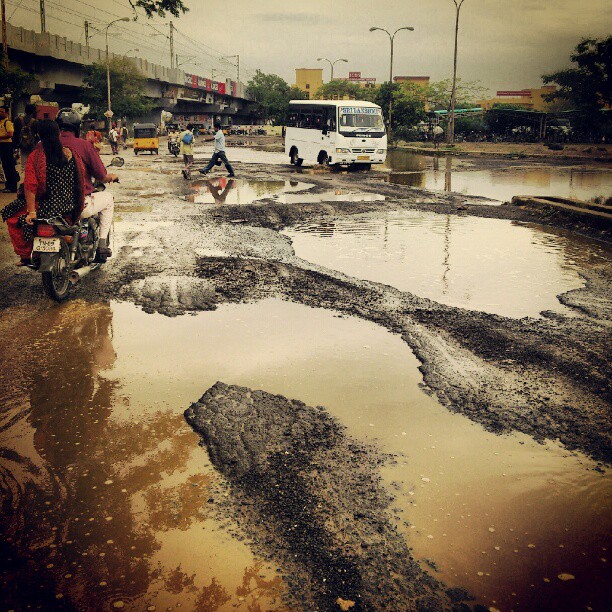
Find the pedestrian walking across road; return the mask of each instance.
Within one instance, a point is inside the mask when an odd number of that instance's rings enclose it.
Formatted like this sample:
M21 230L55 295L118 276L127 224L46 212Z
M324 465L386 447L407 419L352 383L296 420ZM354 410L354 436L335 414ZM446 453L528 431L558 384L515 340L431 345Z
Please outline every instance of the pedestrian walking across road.
M194 160L194 135L192 131L192 125L188 124L185 129L180 134L178 138L179 142L179 152L183 155L184 169L183 174L185 175L188 171Z
M225 137L221 128L221 125L217 123L215 126L215 134L213 139L205 139L208 141L214 141L214 146L213 155L207 166L198 172L203 174L207 174L219 159L224 163L230 177L234 177L234 172L232 167L227 158L225 150Z

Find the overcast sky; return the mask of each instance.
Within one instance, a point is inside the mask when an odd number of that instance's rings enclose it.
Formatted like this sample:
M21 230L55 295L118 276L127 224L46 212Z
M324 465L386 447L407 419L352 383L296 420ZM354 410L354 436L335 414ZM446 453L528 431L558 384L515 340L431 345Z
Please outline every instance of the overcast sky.
M329 80L329 64L317 62L317 57L346 58L350 62L336 64L335 76L347 76L348 71L361 71L363 76L386 80L389 72L389 38L382 32L369 32L369 27L378 26L392 31L401 26L413 26L414 32L400 31L395 40L394 75L427 75L436 80L452 77L452 62L455 8L452 0L310 0L303 2L288 0L184 0L191 12L175 21L179 31L207 46L201 57L185 61L185 69L208 76L214 63L209 54L240 54L243 81L248 75L247 69L261 68L265 72L275 72L293 84L296 67L325 67L324 79ZM458 76L466 80L480 80L489 91L538 87L542 73L568 66L570 53L581 37L603 37L612 33L612 3L608 0L465 0L460 19ZM85 15L106 23L117 15L131 15L127 0L47 0L47 29L83 41L82 22ZM38 27L36 11L38 0L7 0L7 13L15 25ZM146 38L140 38L143 47L138 54L156 61L169 57L166 38L152 35L147 42L159 49L144 48ZM140 44L125 31L112 38L111 45L123 52ZM177 35L177 50L186 59L190 53L197 54L192 43ZM118 24L144 37L147 31L140 16L137 24ZM167 23L157 19L152 23L161 31L167 32ZM103 37L99 34L90 44L103 46ZM65 13L72 7L81 13Z

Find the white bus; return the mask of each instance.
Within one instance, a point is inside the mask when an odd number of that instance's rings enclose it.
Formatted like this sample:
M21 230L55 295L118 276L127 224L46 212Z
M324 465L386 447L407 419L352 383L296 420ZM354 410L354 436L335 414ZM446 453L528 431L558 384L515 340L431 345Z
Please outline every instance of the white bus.
M380 107L372 102L349 100L290 100L290 111L286 129L285 142L285 151L293 165L300 166L303 162L333 165L358 165L368 168L373 164L384 164L387 151L387 137Z

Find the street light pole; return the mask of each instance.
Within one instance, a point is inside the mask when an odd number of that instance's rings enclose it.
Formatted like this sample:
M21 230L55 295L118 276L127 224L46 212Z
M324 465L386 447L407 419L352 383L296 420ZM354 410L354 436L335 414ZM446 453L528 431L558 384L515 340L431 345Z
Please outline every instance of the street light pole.
M110 68L109 56L108 35L108 31L110 27L115 23L120 22L128 22L131 20L127 17L117 19L111 22L105 27L106 57L107 86L107 99L108 107L107 111L108 123L109 123L108 127L110 132L111 120L112 116L111 101Z
M226 61L230 59L234 59L235 58L237 60L237 64L235 65L237 69L237 82L239 82L240 78L240 57L238 53L237 55L227 56L219 58Z
M390 64L389 87L389 114L388 137L389 145L392 141L392 108L393 86L393 67L394 41L395 35L401 30L405 30L414 31L414 27L409 26L398 28L391 36L390 32L383 28L375 27L370 27L370 32L378 30L385 32L389 36L390 42Z
M340 62L348 62L348 60L343 58L341 58L337 59L332 62L330 59L326 58L318 58L317 61L327 61L330 65L331 70L330 81L334 81L334 67L335 63Z
M456 99L456 83L457 65L458 43L459 16L462 5L465 0L453 0L456 8L455 36L454 49L454 56L453 77L451 95L449 119L447 133L447 144L454 144L455 105Z

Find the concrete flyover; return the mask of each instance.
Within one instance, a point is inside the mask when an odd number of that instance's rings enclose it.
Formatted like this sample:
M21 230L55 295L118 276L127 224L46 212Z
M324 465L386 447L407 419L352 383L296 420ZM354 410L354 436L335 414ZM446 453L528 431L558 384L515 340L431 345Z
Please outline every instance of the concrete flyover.
M247 97L245 84L229 80L215 81L150 62L143 58L130 58L136 69L147 78L144 94L155 101L154 109L146 116L137 120L159 123L161 110L167 110L182 119L208 123L214 118L226 123L240 124L250 123L254 104ZM37 77L37 93L47 101L56 101L62 106L79 101L79 89L83 86L84 66L105 62L105 50L93 48L47 32L39 33L6 23L9 59ZM16 100L15 112L21 112L27 100ZM124 56L110 53L111 58L120 58Z

